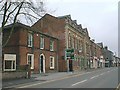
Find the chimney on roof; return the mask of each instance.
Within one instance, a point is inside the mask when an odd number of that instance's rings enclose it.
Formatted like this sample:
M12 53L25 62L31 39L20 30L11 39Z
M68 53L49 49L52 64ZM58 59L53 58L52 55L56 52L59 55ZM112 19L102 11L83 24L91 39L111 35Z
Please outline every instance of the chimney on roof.
M95 42L95 39L90 40L94 42Z
M72 20L76 23L77 23L77 20Z
M108 47L107 46L103 47L107 50L108 50Z
M77 26L81 29L82 29L82 25L80 24Z

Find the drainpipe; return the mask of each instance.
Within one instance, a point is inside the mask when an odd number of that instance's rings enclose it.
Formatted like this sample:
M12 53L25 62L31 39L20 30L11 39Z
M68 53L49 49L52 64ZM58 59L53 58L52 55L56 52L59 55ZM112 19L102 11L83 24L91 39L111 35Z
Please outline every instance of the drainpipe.
M59 49L59 40L57 38L57 73L59 70L59 65L58 67L59 63L58 61L59 59L59 51L58 53Z

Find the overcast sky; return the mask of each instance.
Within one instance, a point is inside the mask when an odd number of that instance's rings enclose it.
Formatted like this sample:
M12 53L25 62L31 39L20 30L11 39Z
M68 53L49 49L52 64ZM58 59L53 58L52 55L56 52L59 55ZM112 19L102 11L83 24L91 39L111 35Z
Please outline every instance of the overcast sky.
M55 9L55 12L52 12L52 15L57 16L61 16L70 14L72 19L77 21L78 24L82 24L83 28L87 28L89 33L89 36L92 38L90 39L95 39L95 42L100 43L98 42L103 42L104 46L108 46L109 50L113 51L114 54L116 52L118 55L118 1L120 0L46 0L46 7L49 8L54 11Z

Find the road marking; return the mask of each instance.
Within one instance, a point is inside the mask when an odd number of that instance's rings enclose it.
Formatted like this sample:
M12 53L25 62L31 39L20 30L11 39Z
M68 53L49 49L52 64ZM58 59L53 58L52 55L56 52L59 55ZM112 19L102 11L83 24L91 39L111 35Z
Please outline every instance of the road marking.
M111 71L106 71L109 73Z
M106 73L104 73L99 74L102 75Z
M87 81L87 80L86 78L85 80L78 82L74 84L71 85L74 86L76 85Z
M32 84L24 86L18 87L19 88L24 88L34 86L46 83L55 81L57 80L49 80L51 81L47 81L40 83Z
M9 88L13 87L11 88L15 87L20 88L24 88L37 85L43 84L51 82L65 79L75 77L82 75L88 74L94 72L96 71L92 71L90 72L88 72L80 74L69 76L70 75L63 77L62 77L58 79L51 80L39 83L34 84L28 83L26 83L30 85L24 85L26 84L14 85L16 86L12 85L14 86L3 87L5 88ZM99 70L95 70L97 71L101 71ZM23 86L22 87L22 85L23 85Z
M86 72L86 74L92 73L90 72Z
M100 76L98 75L92 77L89 79L93 79Z
M34 86L47 83L55 81L61 80L69 78L75 77L86 74L90 73L91 72L88 72L84 73L71 76L68 76L57 79L47 81L40 83L32 84L24 86L19 86L21 87L17 86L17 88L24 88ZM6 87L5 86L5 88L6 88ZM8 86L8 88L9 88L9 87Z
M116 89L117 90L119 90L120 86L120 83L119 83Z

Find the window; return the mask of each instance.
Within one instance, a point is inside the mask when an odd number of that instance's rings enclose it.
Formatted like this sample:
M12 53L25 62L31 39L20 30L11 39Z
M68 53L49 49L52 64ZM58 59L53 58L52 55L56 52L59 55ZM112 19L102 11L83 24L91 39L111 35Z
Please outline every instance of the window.
M74 48L74 38L72 38L72 48Z
M81 49L81 46L82 48L81 43L82 43L80 39L79 41L79 45L78 49L82 50Z
M33 45L33 36L30 32L28 35L28 47L32 47Z
M40 49L44 49L44 37L42 35L40 38Z
M75 49L77 49L77 38L75 41Z
M68 40L68 47L70 48L72 45L72 40L70 35L69 33Z
M34 55L32 54L28 54L27 57L27 64L31 66L29 67L32 69L34 69Z
M15 71L16 69L16 55L8 54L4 54L4 71Z
M54 57L52 56L50 56L50 69L54 69Z
M54 41L52 40L50 40L50 51L53 51L54 49Z
M79 49L79 39L77 39L77 49Z

